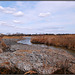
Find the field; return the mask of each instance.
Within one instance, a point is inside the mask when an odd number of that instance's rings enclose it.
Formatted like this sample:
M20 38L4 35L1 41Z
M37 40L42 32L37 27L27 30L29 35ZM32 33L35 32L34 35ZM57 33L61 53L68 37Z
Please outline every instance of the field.
M70 35L72 34L68 35L48 35L36 36L32 37L31 42L34 43L44 44L49 45L61 47L64 47L68 49L75 50L75 34Z

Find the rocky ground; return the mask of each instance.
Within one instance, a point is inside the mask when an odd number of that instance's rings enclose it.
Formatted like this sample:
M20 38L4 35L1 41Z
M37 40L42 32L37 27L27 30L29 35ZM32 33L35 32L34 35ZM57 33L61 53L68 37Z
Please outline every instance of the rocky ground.
M2 52L2 50L0 50L0 73L3 74L7 74L7 73L11 74L7 71L10 71L12 75L13 74L22 74L26 73L24 74L30 73L30 74L34 73L41 74L55 74L59 73L59 72L63 74L63 73L67 74L65 73L70 74L75 74L75 57L74 57L66 52L67 51L56 50L48 49L43 47L37 46L17 44L15 41L16 40L11 40L11 43L10 42L10 40L5 40L4 40L7 45L10 46L10 53L9 51L5 52ZM8 41L9 41L9 43L7 42Z
M3 39L3 41L4 41L6 45L10 47L10 50L7 50L7 52L10 52L8 51L13 52L17 50L37 50L48 49L48 47L42 47L39 45L30 45L17 43L17 39Z

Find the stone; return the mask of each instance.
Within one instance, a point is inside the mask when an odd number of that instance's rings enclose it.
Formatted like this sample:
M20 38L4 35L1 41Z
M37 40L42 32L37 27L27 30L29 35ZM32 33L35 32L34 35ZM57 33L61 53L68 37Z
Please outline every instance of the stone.
M49 50L18 50L14 52L5 52L0 54L0 65L1 63L0 67L4 66L4 67L9 69L10 68L14 68L15 67L24 72L24 73L31 70L35 69L39 74L51 74L58 70L64 68L62 67L66 67L65 66L70 68L71 72L74 73L75 66L74 64L73 66L69 64L73 64L71 62L75 61L75 58L69 54L65 52L59 51L59 54L57 51ZM66 66L66 63L66 58L68 61ZM3 66L2 64L3 62Z

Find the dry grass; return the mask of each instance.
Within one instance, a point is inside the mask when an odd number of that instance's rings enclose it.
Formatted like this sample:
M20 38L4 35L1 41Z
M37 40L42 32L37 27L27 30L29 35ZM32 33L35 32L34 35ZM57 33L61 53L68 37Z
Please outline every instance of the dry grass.
M1 43L2 47L6 48L7 46L4 42L3 40Z
M0 42L2 40L1 36L0 38Z
M1 42L3 37L0 37L0 44Z
M24 74L24 72L17 68L16 67L12 68L9 69L4 67L0 67L0 74Z
M22 39L24 37L22 36L4 36L3 39Z
M23 75L34 74L38 74L36 73L38 72L34 71L31 70L27 72Z
M3 52L7 51L9 48L10 47L6 45L4 41L1 41L1 44Z
M75 35L44 35L42 36L36 36L32 37L31 42L34 43L44 44L56 46L65 47L65 48L75 50Z

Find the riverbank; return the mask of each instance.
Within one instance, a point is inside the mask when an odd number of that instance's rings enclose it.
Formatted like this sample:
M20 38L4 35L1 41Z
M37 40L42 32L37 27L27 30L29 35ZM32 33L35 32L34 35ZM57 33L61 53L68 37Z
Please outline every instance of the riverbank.
M6 52L13 52L17 50L37 50L50 49L46 47L42 47L39 45L29 45L20 43L16 43L20 40L16 39L3 39L4 43L8 46L9 46L9 50L6 49L5 53ZM26 38L21 39L24 40Z
M42 47L39 45L34 45L36 44L32 45L22 44L16 42L17 39L3 39L6 45L10 47L9 50L8 50L4 52L0 53L0 73L3 74L26 74L30 73L29 74L37 73L35 74L75 74L75 70L74 72L75 66L75 58L71 55L65 51L61 50L56 50L50 49L47 47Z
M42 36L35 36L31 38L31 42L33 43L37 43L38 44L39 43L40 44L53 45L51 46L63 47L67 49L75 50L75 35L44 35Z

